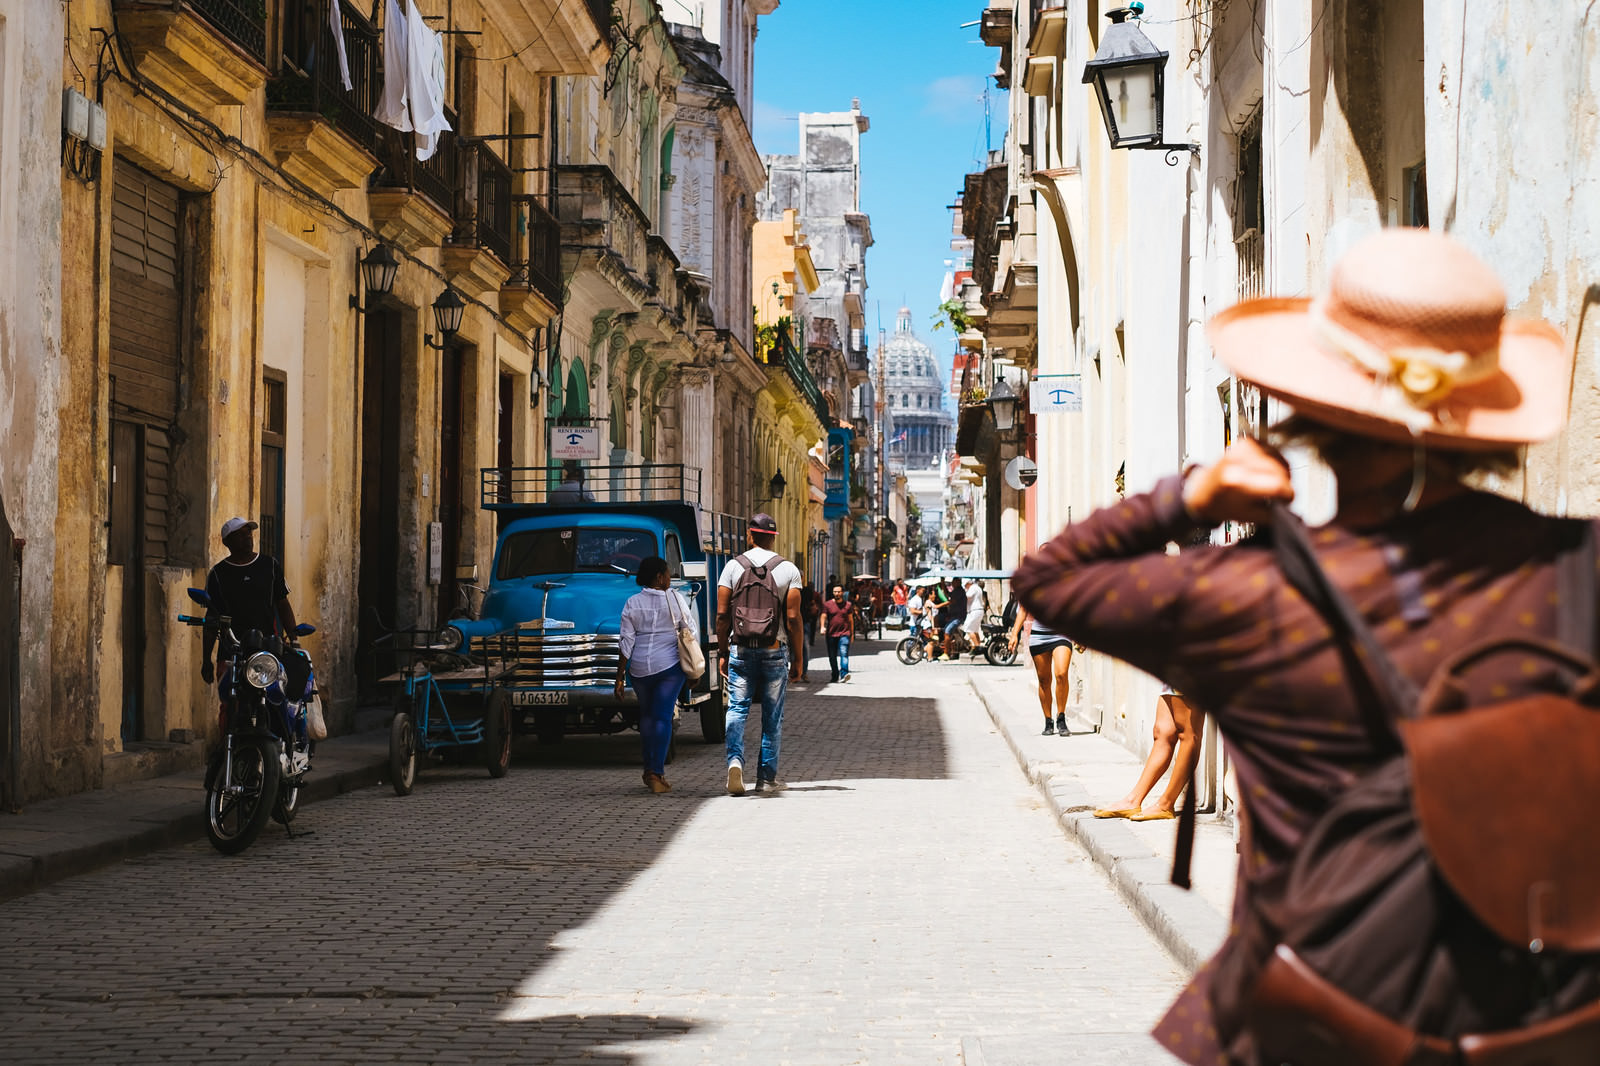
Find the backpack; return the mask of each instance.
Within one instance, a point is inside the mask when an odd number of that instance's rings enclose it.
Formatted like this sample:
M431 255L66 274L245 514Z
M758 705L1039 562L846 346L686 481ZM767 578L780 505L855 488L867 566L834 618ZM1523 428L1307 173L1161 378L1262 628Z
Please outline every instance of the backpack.
M1212 997L1233 1059L1250 1063L1345 1064L1463 1063L1467 1066L1587 1066L1600 1061L1600 858L1591 821L1600 799L1600 670L1595 663L1596 556L1592 527L1576 521L1556 564L1561 595L1560 644L1536 638L1494 638L1460 648L1441 663L1421 692L1394 666L1361 616L1319 568L1304 526L1280 507L1272 529L1275 554L1288 580L1329 623L1367 714L1365 728L1384 759L1337 796L1310 830L1291 864L1281 906L1246 923L1240 938L1255 948L1250 959L1223 964ZM1471 668L1505 653L1558 663L1572 680L1566 689L1469 707L1462 677Z
M734 643L769 645L776 642L781 632L786 605L775 584L770 572L784 561L776 556L763 566L756 566L745 553L735 558L742 568L742 573L730 590L729 606L732 618L731 639Z

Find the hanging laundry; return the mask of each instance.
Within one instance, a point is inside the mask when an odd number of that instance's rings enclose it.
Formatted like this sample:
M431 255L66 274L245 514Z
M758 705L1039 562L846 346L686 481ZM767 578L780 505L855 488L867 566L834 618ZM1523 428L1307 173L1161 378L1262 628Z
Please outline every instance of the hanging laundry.
M384 78L382 91L374 117L386 125L403 132L412 130L408 94L411 35L410 27L398 0L385 0L385 14L383 31Z
M431 158L437 148L438 134L452 130L444 110L445 88L444 50L441 35L429 28L413 7L409 18L410 32L408 96L411 114L411 127L416 133L416 157L420 162Z
M328 0L329 16L329 25L335 47L342 86L345 91L353 91L353 85L349 70L342 20L341 0Z

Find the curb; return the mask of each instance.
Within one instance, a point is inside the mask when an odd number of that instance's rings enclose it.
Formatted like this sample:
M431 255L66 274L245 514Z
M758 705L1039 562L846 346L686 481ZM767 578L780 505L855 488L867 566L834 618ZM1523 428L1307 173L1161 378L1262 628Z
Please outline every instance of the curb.
M90 825L84 832L85 839L31 856L0 855L0 870L0 902L26 895L57 881L87 873L112 864L205 837L205 826L201 809L191 802L143 815L133 815L131 822L97 828ZM357 765L322 773L314 773L301 790L301 805L315 803L379 783L387 768L387 753ZM359 733L350 739L363 739Z
M1071 775L1038 770L1028 759L1003 717L969 677L968 684L1011 749L1026 777L1037 787L1067 835L1077 842L1105 872L1121 895L1173 958L1191 974L1199 968L1222 943L1229 925L1227 917L1203 899L1170 883L1170 862L1152 852L1117 820L1096 820L1088 813L1094 806L1086 789Z

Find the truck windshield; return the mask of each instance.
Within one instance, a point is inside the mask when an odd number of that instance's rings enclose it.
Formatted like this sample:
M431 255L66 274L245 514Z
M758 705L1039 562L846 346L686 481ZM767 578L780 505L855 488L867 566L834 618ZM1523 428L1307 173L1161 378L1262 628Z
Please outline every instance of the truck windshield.
M634 574L643 559L658 554L654 535L648 531L598 528L555 528L517 532L509 536L502 547L497 579L506 580L551 573L597 572Z

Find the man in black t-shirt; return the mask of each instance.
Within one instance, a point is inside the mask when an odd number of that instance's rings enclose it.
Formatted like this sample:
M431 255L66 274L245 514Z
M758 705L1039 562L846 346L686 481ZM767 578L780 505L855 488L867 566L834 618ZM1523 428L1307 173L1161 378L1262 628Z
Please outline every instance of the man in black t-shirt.
M946 618L943 628L943 646L946 659L959 659L966 642L961 636L961 628L968 610L968 597L961 580L950 581L948 593L949 599Z
M212 567L207 577L206 588L210 602L206 612L208 621L227 615L233 632L240 636L253 629L266 634L276 633L293 641L296 624L285 583L281 564L271 556L255 551L253 533L258 524L236 516L223 524L220 537L231 554ZM202 678L209 686L214 680L213 648L218 639L218 631L208 626L204 633ZM223 647L223 655L231 654L232 648Z

